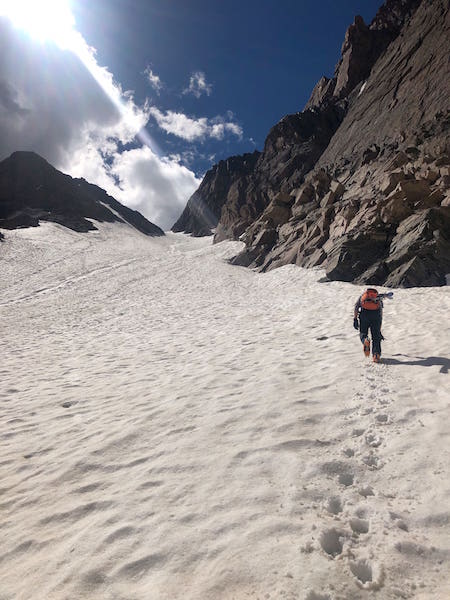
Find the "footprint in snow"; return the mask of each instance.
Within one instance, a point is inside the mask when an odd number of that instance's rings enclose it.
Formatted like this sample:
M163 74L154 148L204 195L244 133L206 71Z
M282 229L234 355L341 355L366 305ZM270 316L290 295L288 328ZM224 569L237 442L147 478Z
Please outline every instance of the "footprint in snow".
M391 399L387 398L379 398L378 401L379 404L383 406L385 406L391 403Z
M376 418L377 422L381 424L386 424L390 423L390 420L388 415L386 414L380 414L376 416Z
M383 566L377 563L373 563L365 558L357 561L350 561L349 564L350 570L356 579L357 585L363 589L368 590L377 590L382 587L384 580L384 571Z
M350 526L353 532L354 533L359 535L360 534L364 534L368 533L369 529L369 521L358 517L354 517L350 519Z
M305 600L331 600L331 596L327 594L318 593L318 592L312 590L307 593Z
M368 433L365 437L366 444L371 447L376 448L380 446L382 442L382 438L372 433Z
M332 528L322 532L320 536L319 541L321 547L326 554L331 557L334 558L342 553L343 547L343 543L342 541L344 534L343 532L334 528Z
M337 515L342 512L343 508L342 502L340 498L338 496L334 496L329 498L326 506L326 509L330 514Z
M63 402L60 406L64 408L69 408L74 405L77 404L77 401L65 401L67 402Z
M338 482L346 487L353 485L354 481L354 475L349 472L345 472L340 474L338 478Z
M378 470L382 468L383 464L379 458L375 455L372 453L369 454L363 457L363 462L372 470Z
M397 527L402 530L407 532L409 531L409 527L408 526L402 517L402 516L394 512L390 512L390 517L394 522Z
M364 434L365 430L366 429L360 428L354 428L352 432L352 437L359 437Z
M358 493L362 496L366 498L370 496L374 496L375 494L373 488L370 486L365 486L363 487L358 489Z

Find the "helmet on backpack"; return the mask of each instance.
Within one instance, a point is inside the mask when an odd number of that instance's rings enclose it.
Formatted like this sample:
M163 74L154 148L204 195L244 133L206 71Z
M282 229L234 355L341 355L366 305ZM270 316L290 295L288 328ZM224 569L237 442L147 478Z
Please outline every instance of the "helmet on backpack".
M361 307L366 310L379 310L381 307L381 300L377 290L373 288L369 288L361 295Z

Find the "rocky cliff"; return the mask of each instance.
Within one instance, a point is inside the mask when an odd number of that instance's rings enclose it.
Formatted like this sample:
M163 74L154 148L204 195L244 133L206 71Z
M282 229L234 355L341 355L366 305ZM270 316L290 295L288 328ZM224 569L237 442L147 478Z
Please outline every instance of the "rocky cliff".
M173 232L184 232L197 236L212 235L212 230L217 227L221 214L222 206L226 203L232 205L236 203L245 204L246 200L245 196L241 198L242 193L248 188L248 178L254 169L260 153L255 151L253 154L231 157L220 162L208 171L198 189L189 200L184 211L172 228Z
M164 232L146 219L138 212L125 207L97 186L90 184L83 179L75 179L58 171L40 156L32 152L16 152L0 163L0 229L14 229L22 227L38 226L40 221L53 221L80 233L97 229L89 219L104 222L127 222L141 232L151 236L162 236Z
M450 137L448 40L450 25L449 6L446 0L387 0L369 26L358 16L346 32L341 56L332 79L321 78L303 111L285 118L270 131L263 150L251 171L232 181L239 194L230 198L228 188L215 197L216 214L221 211L214 240L242 238L247 248L232 262L265 271L289 263L309 267L320 266L326 270L328 278L390 286L443 285L450 268Z

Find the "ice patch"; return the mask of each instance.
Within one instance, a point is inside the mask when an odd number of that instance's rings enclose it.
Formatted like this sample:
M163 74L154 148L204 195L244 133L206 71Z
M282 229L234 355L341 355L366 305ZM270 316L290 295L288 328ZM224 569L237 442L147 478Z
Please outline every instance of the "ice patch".
M367 81L365 81L362 85L358 94L358 97L363 93L367 85Z

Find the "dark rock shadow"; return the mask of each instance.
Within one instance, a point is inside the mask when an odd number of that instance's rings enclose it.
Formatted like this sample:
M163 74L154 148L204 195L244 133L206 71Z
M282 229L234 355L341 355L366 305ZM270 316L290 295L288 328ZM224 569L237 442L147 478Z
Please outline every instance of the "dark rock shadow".
M383 363L389 365L401 365L422 366L426 367L435 366L440 366L440 372L448 374L450 367L450 358L432 356L430 357L413 357L406 355L399 354L394 356L401 356L411 360L399 360L395 358L383 358Z

